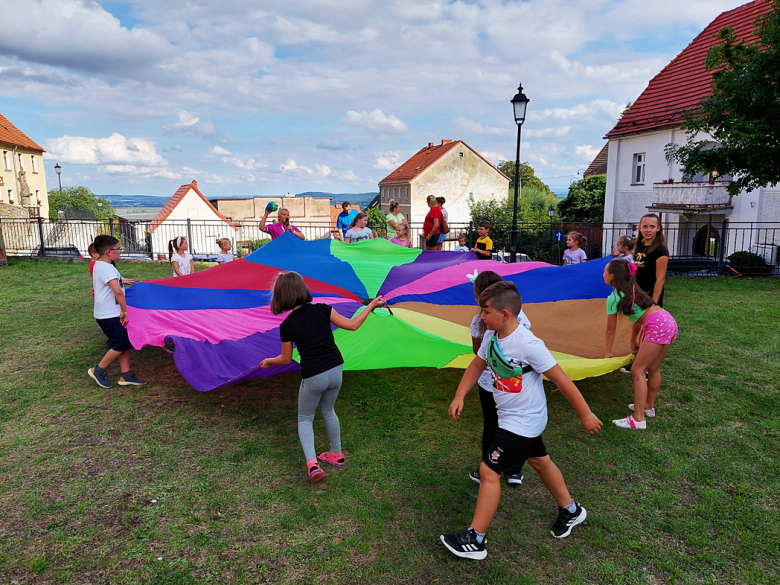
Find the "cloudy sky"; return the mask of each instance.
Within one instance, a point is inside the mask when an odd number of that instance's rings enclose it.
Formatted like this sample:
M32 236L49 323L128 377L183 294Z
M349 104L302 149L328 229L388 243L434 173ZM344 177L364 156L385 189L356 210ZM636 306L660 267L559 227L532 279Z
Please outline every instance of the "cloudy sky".
M196 179L207 196L296 193L305 191L360 192L376 190L377 182L419 148L442 139L462 139L491 160L514 159L516 132L510 101L521 81L531 102L523 133L521 159L529 161L546 182L561 192L588 165L627 102L634 100L652 78L720 12L740 6L741 0L559 0L426 2L419 0L297 0L293 2L183 0L107 2L84 0L0 0L0 112L45 149L48 188L57 185L54 163L62 164L64 184L87 185L96 193L171 195L179 185Z

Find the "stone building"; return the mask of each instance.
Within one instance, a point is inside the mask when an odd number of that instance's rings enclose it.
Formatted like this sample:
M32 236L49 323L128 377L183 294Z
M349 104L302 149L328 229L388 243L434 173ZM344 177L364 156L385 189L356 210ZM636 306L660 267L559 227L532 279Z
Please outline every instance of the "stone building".
M426 200L429 195L445 198L450 223L466 223L470 221L469 199L473 197L474 201L503 200L507 198L510 179L462 140L442 140L438 146L430 143L379 182L381 209L387 213L389 200L394 199L400 204L400 211L412 222L422 222L429 210Z
M16 127L0 113L0 202L20 207L26 210L29 217L48 217L49 206L43 162L43 149Z
M280 197L224 198L210 200L210 202L219 212L232 221L241 222L258 222L262 219L266 206L271 202L275 202L279 208L287 208L290 213L290 218L293 223L318 223L327 224L330 220L330 198L314 198L310 196L299 197L290 194ZM276 220L276 213L269 215L269 221Z

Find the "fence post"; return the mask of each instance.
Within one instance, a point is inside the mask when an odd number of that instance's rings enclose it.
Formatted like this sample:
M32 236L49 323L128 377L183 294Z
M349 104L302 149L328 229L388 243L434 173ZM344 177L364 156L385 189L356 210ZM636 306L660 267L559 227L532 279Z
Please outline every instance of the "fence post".
M109 218L109 222L110 236L114 237L114 225L113 218Z
M591 219L587 219L586 236L586 255L588 259L592 259L591 248Z
M191 220L188 216L187 221L187 240L189 244L189 254L195 254L194 243L192 237L192 227Z
M727 245L727 240L729 219L724 219L722 223L721 243L718 260L718 275L723 274L724 258Z
M475 243L473 239L473 220L469 220L468 231L468 236L469 248L473 248L475 245Z
M42 250L45 244L42 225L43 223L43 218L38 216L37 220L39 237L40 241L40 246L39 250L43 251Z

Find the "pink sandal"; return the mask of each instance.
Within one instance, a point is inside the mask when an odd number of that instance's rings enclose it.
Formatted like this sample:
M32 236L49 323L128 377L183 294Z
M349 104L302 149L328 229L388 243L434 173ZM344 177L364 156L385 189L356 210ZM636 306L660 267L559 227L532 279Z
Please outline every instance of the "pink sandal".
M345 460L343 454L339 453L333 453L332 451L328 451L317 455L317 459L322 462L328 463L334 466L340 468L345 466Z
M635 421L631 415L623 419L612 420L616 426L623 428L627 428L637 430L642 430L646 429L646 421Z
M326 477L326 473L321 469L319 465L315 463L309 467L308 472L310 478L312 483L318 482Z

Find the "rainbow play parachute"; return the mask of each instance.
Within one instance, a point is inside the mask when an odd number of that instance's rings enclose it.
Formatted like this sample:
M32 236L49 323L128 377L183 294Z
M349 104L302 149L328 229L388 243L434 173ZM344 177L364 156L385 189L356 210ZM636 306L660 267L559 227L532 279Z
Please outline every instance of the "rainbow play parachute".
M181 374L197 390L205 391L249 378L260 378L301 369L297 363L260 370L260 360L280 354L279 326L286 315L273 316L269 308L274 279L280 272L295 271L301 274L311 289L315 302L326 303L348 318L364 308L363 301L383 294L393 313L377 308L356 333L338 329L333 333L345 361L345 371L405 367L465 368L474 357L468 326L478 310L468 275L490 269L516 284L523 297L523 307L532 324L532 331L546 343L572 380L605 374L627 364L629 326L626 319L620 319L615 349L626 356L603 360L603 343L606 318L605 300L611 291L601 277L608 258L562 268L539 262L508 264L477 260L474 253L423 251L401 247L381 239L349 244L334 240L303 241L286 233L245 258L182 277L142 282L128 288L129 336L133 346L175 344L174 359Z

